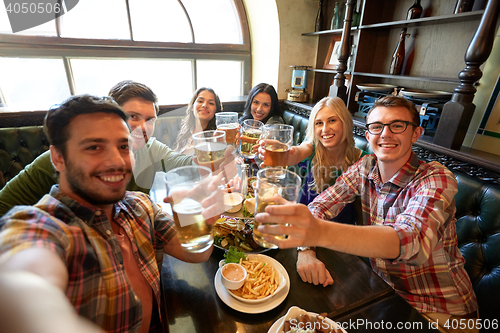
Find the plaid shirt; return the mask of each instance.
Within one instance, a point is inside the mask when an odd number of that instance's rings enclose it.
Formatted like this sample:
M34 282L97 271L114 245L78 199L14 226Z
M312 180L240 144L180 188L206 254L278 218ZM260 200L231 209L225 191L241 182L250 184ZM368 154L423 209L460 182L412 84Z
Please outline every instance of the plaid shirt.
M456 181L451 172L439 163L419 161L413 152L407 163L386 183L381 182L376 155L368 155L353 165L337 179L336 184L326 190L308 206L314 216L330 220L349 202L354 201L356 195L361 197L363 216L363 224L391 226L397 232L400 240L400 256L392 260L370 258L373 270L420 312L435 312L459 315L470 313L477 309L477 303L471 282L464 268L464 260L457 245L454 195L458 192Z
M12 255L27 248L46 248L58 254L68 268L69 278L66 294L78 314L91 320L108 332L138 332L142 321L142 306L126 276L120 247L105 213L95 209L89 209L79 204L62 193L56 185L51 188L50 194L43 197L34 207L20 206L13 209L0 220L0 254ZM138 192L126 192L125 197L114 205L114 216L116 223L124 229L130 240L133 252L140 269L153 290L155 302L153 309L150 331L161 331L161 322L159 309L160 299L160 272L163 253L163 248L176 233L173 220L161 212L160 208L145 194Z

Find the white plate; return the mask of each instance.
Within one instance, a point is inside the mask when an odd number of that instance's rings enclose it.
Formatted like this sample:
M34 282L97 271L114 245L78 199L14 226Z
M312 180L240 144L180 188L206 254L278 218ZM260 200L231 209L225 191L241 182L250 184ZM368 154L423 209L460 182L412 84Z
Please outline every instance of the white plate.
M425 99L437 99L442 100L444 99L449 100L453 94L449 92L437 91L428 91L412 89L407 89L409 90L401 90L401 94L406 97L409 97Z
M355 86L361 90L375 92L386 92L393 91L394 88L397 88L397 86L388 84L360 84Z
M230 295L240 301L246 303L254 304L259 303L266 302L276 295L290 282L286 280L284 275L280 273L276 264L276 260L268 256L257 254L259 255L248 255L246 259L252 259L257 260L263 262L272 266L277 270L279 283L278 287L274 293L264 298L260 299L246 299L237 295L230 291ZM221 263L218 265L221 266Z
M286 314L275 321L268 331L268 333L282 333L285 320L291 317L297 319L299 314L304 313L306 312L306 311L298 307L294 306L288 310L287 314ZM328 326L332 328L336 328L336 325L334 321L329 318L325 318L325 322L326 321ZM319 314L311 312L307 312L308 316L316 316ZM338 327L340 328L342 332L347 333L342 327Z
M274 266L286 280L286 286L280 291L268 300L260 303L254 304L245 303L238 300L229 294L228 290L222 285L220 269L217 272L215 276L214 283L217 294L224 303L235 310L245 313L255 314L269 311L275 308L284 301L288 294L290 289L290 281L289 276L285 268L277 261L274 258L266 256L273 262Z

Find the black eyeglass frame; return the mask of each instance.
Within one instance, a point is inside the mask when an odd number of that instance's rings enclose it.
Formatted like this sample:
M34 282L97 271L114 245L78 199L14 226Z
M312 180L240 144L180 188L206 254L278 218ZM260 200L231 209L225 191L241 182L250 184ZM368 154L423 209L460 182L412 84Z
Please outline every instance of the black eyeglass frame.
M400 134L405 132L408 126L409 125L418 126L416 127L420 126L420 125L410 121L395 120L390 123L386 123L386 124L379 122L375 122L367 124L366 125L367 130L370 134L374 135L378 135L382 133L387 125L390 131L394 134ZM394 124L395 123L403 123L406 125L404 129L400 132L394 132L390 125ZM381 128L380 132L374 133L369 129L370 125L374 125L372 124L378 124L382 125L382 130Z

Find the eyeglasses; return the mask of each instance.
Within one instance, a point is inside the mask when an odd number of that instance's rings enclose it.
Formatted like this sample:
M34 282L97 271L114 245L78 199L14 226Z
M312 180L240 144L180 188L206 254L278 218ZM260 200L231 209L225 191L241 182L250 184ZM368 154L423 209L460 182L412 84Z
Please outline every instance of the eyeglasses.
M395 134L399 134L405 132L405 129L406 131L408 125L418 126L420 125L413 122L396 120L390 123L384 124L380 122L378 122L370 123L366 125L368 132L373 135L378 135L382 133L384 129L385 126L388 126L391 132Z

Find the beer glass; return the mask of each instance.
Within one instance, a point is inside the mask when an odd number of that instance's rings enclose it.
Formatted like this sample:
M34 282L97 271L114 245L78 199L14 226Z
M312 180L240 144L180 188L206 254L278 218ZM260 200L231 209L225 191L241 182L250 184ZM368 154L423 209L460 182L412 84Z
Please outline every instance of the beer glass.
M252 151L254 146L259 139L262 133L262 128L264 125L263 123L257 120L252 119L248 119L243 122L241 131L242 131L240 152L241 156L250 159L255 158L256 154Z
M286 166L287 153L291 148L293 141L293 126L280 124L275 124L273 125L267 125L263 126L261 138L266 140L264 147L266 151L264 162L265 166Z
M208 185L213 174L208 167L194 166L185 166L173 169L165 174L167 193L170 198L170 203L172 207L173 215L178 237L182 248L186 251L194 253L205 252L213 243L213 234L212 225L208 225L202 215L203 209L200 202L211 194L208 190Z
M223 130L226 134L226 142L236 148L236 137L239 130L238 113L234 112L220 112L215 114L216 118L216 122L217 130Z
M216 171L217 162L223 159L226 148L226 134L224 131L216 130L212 130L208 131L205 131L193 134L192 136L194 144L195 152L199 163L210 165L211 171Z
M277 167L268 167L258 171L256 184L254 188L256 201L255 204L255 214L265 212L265 208L270 205L280 205L284 202L280 198L285 200L289 203L297 203L301 187L301 178L293 172ZM256 243L262 247L269 248L278 248L275 244L265 241L262 234L257 231L257 227L262 224L255 221L254 224L253 237ZM273 236L277 239L283 239L287 237L284 235L282 236Z

